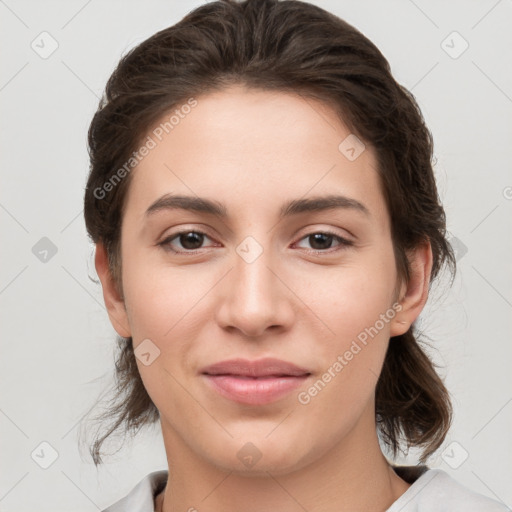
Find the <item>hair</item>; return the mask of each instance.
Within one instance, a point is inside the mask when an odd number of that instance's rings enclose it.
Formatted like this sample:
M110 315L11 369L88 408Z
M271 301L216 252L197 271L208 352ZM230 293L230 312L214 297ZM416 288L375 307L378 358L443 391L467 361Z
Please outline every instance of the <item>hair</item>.
M197 7L176 24L156 33L123 56L109 79L88 132L90 167L84 198L84 214L87 231L92 241L105 247L112 279L122 299L122 264L120 250L121 225L132 173L119 174L154 125L165 115L191 98L239 85L261 90L285 92L321 101L333 109L348 128L376 152L379 180L391 220L391 233L399 282L411 278L407 252L428 241L431 246L433 258L430 286L445 263L455 275L455 257L446 237L445 213L438 196L432 164L433 141L414 96L393 78L387 61L375 45L359 31L338 17L314 5L294 0L219 0ZM448 392L433 363L419 343L418 334L412 326L405 334L391 338L375 393L375 413L379 436L395 457L403 445L422 448L420 461L425 461L444 441L452 420L452 409ZM89 449L96 465L102 463L100 448L105 440L124 425L124 434L156 422L160 414L145 389L137 367L131 338L118 337L114 395L106 412L99 419L110 421L110 426Z

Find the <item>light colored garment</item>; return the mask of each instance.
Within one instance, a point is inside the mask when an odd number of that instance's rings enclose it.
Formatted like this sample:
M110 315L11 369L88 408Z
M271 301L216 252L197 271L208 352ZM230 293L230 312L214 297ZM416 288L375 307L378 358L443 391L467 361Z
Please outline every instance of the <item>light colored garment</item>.
M386 512L512 512L504 504L477 493L463 486L442 469L430 469L425 466L411 466L405 467L393 466L394 471L411 485L404 494L397 499ZM168 474L166 470L151 472L135 486L129 494L101 512L154 512L154 498L166 485Z

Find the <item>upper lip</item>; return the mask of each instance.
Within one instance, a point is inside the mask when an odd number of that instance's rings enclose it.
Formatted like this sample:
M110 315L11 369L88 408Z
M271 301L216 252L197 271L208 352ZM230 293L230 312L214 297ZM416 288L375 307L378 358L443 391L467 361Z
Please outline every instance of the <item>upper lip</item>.
M311 373L307 370L289 362L273 358L266 358L253 361L239 358L219 362L208 366L202 369L200 373L210 375L230 375L252 377L285 376L305 376Z

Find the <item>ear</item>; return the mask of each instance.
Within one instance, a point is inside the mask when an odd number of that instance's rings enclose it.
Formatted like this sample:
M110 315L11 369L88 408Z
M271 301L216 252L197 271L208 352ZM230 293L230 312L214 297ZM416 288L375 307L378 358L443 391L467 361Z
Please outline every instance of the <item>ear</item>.
M430 241L418 246L407 254L410 268L410 277L409 282L402 285L398 301L401 307L391 322L390 337L397 336L403 334L408 331L410 327L422 311L428 298L428 295L433 258Z
M127 338L131 336L131 331L125 306L124 301L120 296L117 290L109 268L107 255L103 244L98 242L96 245L95 260L95 268L102 285L104 301L112 325L118 334L123 337Z

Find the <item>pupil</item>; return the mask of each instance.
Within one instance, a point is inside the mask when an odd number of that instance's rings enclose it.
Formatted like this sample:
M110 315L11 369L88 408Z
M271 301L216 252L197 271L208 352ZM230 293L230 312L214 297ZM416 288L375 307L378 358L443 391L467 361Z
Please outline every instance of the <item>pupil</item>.
M202 244L203 239L203 235L194 232L190 232L180 236L180 241L183 247L191 250L199 248ZM330 248L332 241L332 235L318 233L309 236L311 246L317 250Z
M313 248L318 249L323 249L330 248L330 246L332 242L332 235L331 235L319 233L311 235L310 236L310 243ZM320 247L315 247L316 242L317 243L320 242ZM325 243L322 243L322 239L323 241Z
M183 247L187 249L196 249L201 247L203 235L194 232L190 232L180 236L180 241Z

